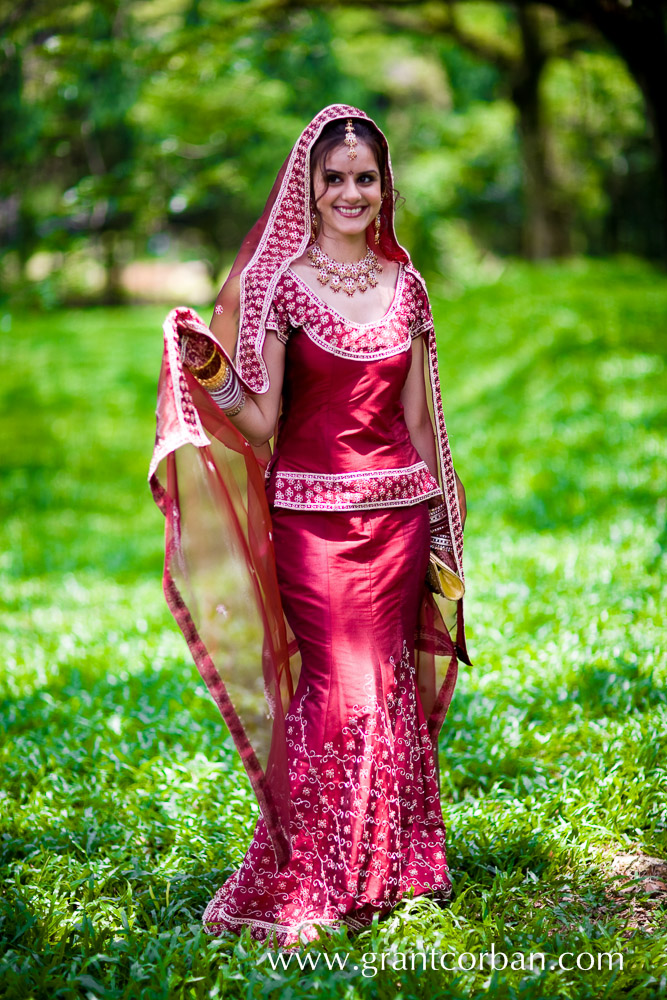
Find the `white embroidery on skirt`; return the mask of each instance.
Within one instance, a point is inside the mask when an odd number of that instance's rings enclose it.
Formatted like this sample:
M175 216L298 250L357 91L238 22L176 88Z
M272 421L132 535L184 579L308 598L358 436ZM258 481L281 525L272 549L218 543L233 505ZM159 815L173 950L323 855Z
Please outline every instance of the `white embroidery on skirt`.
M377 693L373 674L366 679L364 703L356 705L336 738L325 742L321 751L314 748L318 735L308 731L307 710L311 692L308 688L286 717L286 737L290 764L292 859L285 873L277 872L262 819L241 869L229 879L206 908L204 924L212 931L251 923L255 937L266 937L275 931L282 944L317 936L316 926L334 927L342 923L361 926L370 920L370 910L388 910L410 889L447 896L450 887L433 749L425 722L419 723L414 668L406 642L398 663L392 656L393 681L383 698ZM267 922L267 908L275 919ZM267 892L260 901L257 889Z

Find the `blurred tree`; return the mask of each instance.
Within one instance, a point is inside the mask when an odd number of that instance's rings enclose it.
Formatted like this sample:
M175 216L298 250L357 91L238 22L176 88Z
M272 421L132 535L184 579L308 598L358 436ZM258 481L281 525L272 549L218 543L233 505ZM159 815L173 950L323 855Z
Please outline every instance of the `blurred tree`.
M510 51L496 39L481 38L457 25L457 9L473 3L469 0L443 0L438 4L425 4L420 0L383 0L377 7L383 11L392 8L418 8L426 33L435 30L448 30L458 41L508 72L511 79L511 92L518 109L525 174L525 190L528 212L524 229L526 250L530 256L547 256L567 249L567 208L554 183L547 153L548 142L539 94L540 79L549 58L565 53L588 39L571 25L585 25L597 29L622 57L645 98L647 110L652 123L661 193L658 209L662 231L662 254L667 256L667 0L544 0L540 5L528 0L514 0L508 5L517 7L522 43L520 55ZM557 26L545 13L545 5L566 16L566 21ZM505 8L508 0L494 0ZM347 2L343 0L326 0L330 2Z
M319 107L342 99L363 107L387 128L405 202L399 225L421 268L445 271L468 255L471 276L487 250L543 256L575 250L657 252L656 174L637 87L599 34L591 13L575 23L564 3L385 0L363 4L349 0L156 0L86 0L62 6L47 0L0 0L0 238L9 251L0 262L0 280L27 272L47 302L71 291L76 262L94 260L108 299L118 298L118 274L125 260L147 255L206 258L212 274L225 264L263 204L278 166L304 123ZM576 7L598 9L597 0Z
M422 0L378 0L372 4L386 22L428 36L446 33L474 54L498 67L506 77L511 96L517 108L524 174L525 215L523 229L524 252L530 257L547 257L569 252L572 205L558 185L550 158L551 146L540 94L542 76L550 58L566 55L594 40L589 28L595 28L617 49L643 93L653 125L661 184L661 252L667 256L667 0L546 0L538 4L529 0L491 0L504 9L517 11L518 38L493 31L475 29L475 21L482 4L470 0L442 0L433 3ZM326 7L356 5L356 0L326 0ZM465 19L465 7L474 8L474 14ZM555 19L553 12L558 11L566 17ZM303 0L309 7L313 0Z
M3 109L2 132L18 163L14 173L3 174L4 181L14 185L14 195L20 199L20 227L7 230L4 237L15 244L23 259L39 247L54 251L70 249L77 237L95 241L107 271L106 298L111 302L118 298L118 245L121 234L132 228L136 206L132 193L132 180L139 138L127 115L137 96L138 73L135 57L138 39L134 36L130 4L107 0L57 7L35 0L6 15L3 26L8 35L4 44L21 53L21 97L24 117L34 126L28 151L20 124Z
M204 236L206 253L212 268L219 265L220 252L227 259L263 207L282 157L286 157L294 139L318 103L327 104L330 92L344 90L350 82L334 60L330 23L323 13L300 10L274 18L271 10L258 13L252 4L222 3L214 7L199 5L197 22L193 25L191 13L175 25L165 26L159 17L144 24L153 37L155 50L137 102L130 115L143 136L137 173L145 192L140 227L151 236L151 246L167 245L170 231L184 243Z
M570 253L572 206L556 176L552 160L553 149L540 91L544 71L551 58L568 53L582 40L582 31L569 31L555 16L551 9L541 4L529 4L518 9L515 31L500 32L476 29L471 18L461 19L460 5L446 2L426 15L428 19L427 30L447 33L473 54L495 65L504 76L507 89L516 108L523 168L525 209L523 224L523 253L530 258L545 258Z
M654 125L656 142L664 165L667 160L667 0L543 0L575 21L584 21L595 26L621 55L645 97L648 110ZM529 0L514 0L525 7ZM667 168L661 172L667 176Z
M667 0L544 0L572 20L593 24L623 58L629 70L643 93L651 120L659 166L658 174L662 181L662 204L659 208L664 233L663 254L667 257ZM515 0L525 9L529 0Z
M0 63L0 161L2 168L0 175L0 244L19 243L21 201L19 192L26 167L34 158L37 135L37 122L24 101L23 90L23 61L21 53L11 41L4 39L0 43L3 57Z

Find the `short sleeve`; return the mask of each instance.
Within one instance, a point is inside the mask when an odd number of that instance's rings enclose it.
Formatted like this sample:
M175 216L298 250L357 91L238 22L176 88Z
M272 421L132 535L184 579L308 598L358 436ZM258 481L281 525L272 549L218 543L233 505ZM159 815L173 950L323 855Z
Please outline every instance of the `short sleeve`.
M433 320L427 292L422 280L412 274L410 284L411 288L410 319L410 335L412 340L433 329Z
M289 339L290 327L288 316L280 295L277 295L271 303L266 322L266 329L275 332L277 337L280 342L286 345Z

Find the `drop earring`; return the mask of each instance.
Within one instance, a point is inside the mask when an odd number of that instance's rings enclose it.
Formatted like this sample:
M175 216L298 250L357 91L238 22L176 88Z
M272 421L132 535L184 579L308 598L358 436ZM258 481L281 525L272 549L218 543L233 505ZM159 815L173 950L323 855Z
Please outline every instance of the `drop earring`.
M380 241L381 214L379 212L375 220L375 233L374 240L376 245L378 245Z
M314 242L316 241L317 237L319 222L317 214L314 209L311 209L311 241Z

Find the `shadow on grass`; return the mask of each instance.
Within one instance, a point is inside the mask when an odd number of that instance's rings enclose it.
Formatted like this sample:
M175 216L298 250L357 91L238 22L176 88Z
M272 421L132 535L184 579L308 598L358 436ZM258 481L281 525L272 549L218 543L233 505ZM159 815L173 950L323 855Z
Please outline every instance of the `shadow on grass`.
M448 851L448 862L454 881L472 881L479 887L491 885L499 874L513 875L519 871L529 873L538 878L554 864L555 845L545 833L536 833L509 838L504 834L493 835L485 828L466 826L450 832Z

